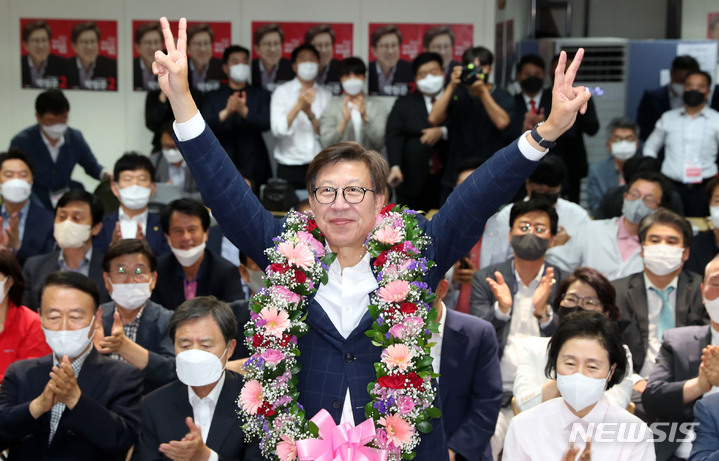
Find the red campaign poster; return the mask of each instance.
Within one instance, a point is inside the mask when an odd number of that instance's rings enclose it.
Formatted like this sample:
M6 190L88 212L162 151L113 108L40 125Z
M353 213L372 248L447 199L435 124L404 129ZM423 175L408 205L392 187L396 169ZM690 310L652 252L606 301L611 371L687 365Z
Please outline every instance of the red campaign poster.
M712 39L719 41L719 12L708 13L708 23L707 38Z
M272 92L277 85L295 78L290 59L292 51L301 44L308 42L318 50L320 59L317 83L324 86L336 95L341 93L341 86L339 82L339 62L343 59L353 56L353 23L286 22L256 21L252 23L252 83L259 84Z
M188 43L187 50L190 61L189 78L195 89L201 92L205 92L217 89L227 78L222 68L222 60L224 49L231 45L231 22L188 21ZM159 21L153 20L133 20L132 26L133 72L133 88L137 91L150 91L159 89L156 77L152 74L151 65L156 50L165 48ZM174 20L169 22L175 38L177 37L178 21Z
M79 89L101 91L117 91L117 59L118 53L117 22L109 20L75 19L52 19L20 18L21 48L21 75L23 88L44 88Z
M397 96L406 94L413 79L410 62L422 51L432 51L442 55L445 71L449 72L451 68L460 63L462 54L466 48L473 46L473 24L412 24L390 23L369 23L369 94Z

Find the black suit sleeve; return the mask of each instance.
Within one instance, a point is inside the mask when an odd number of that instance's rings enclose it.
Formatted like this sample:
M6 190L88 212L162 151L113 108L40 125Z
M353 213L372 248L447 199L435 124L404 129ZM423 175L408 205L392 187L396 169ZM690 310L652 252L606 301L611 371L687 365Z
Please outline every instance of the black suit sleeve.
M20 439L26 435L41 431L43 416L35 420L32 416L29 410L30 401L19 402L19 392L22 385L21 381L23 377L18 375L17 368L18 361L8 367L0 388L0 451L4 450L13 442Z
M387 119L385 134L386 145L389 162L391 167L396 165L401 167L402 163L402 156L405 139L404 138L404 123L399 98L393 106Z
M693 404L685 405L683 401L683 387L686 380L677 380L675 374L676 360L682 360L677 354L671 341L666 341L665 334L657 357L655 366L648 380L646 388L642 395L642 401L645 411L652 416L675 419L691 418L691 409Z
M133 452L132 461L159 461L163 460L163 456L158 449L160 445L157 428L155 422L155 415L151 413L147 404L142 404L142 423L138 441Z

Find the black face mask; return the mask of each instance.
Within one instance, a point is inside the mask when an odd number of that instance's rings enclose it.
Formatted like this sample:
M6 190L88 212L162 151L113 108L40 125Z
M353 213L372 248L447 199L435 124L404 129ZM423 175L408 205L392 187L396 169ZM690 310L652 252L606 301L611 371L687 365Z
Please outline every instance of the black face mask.
M528 93L537 93L542 89L543 85L543 79L539 77L533 76L525 79L520 82L520 85L523 90Z
M706 98L705 94L699 91L695 90L687 90L689 91L684 91L683 96L683 100L686 105L690 107L696 107L704 103Z
M531 196L532 199L537 198L541 198L547 201L552 205L556 204L560 194L559 192L555 193L540 193L532 191Z
M558 314L559 320L560 322L570 314L576 312L577 312L582 309L578 306L570 307L565 307L560 305L559 307Z
M515 235L511 237L511 245L516 256L521 259L528 261L536 261L544 256L549 246L550 239L541 238L532 233L529 233L524 235Z

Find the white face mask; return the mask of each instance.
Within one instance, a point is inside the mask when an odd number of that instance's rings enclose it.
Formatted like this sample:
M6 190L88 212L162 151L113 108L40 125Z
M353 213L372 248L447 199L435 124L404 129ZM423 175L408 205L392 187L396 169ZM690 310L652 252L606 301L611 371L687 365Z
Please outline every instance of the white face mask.
M708 314L713 322L719 323L719 296L713 300L704 300L704 304Z
M264 272L260 270L252 270L243 265L247 271L249 275L249 280L247 284L252 292L253 293L257 293L260 289L265 288L264 277Z
M173 148L171 149L162 149L162 154L167 162L171 164L175 164L183 160L182 155L178 149Z
M56 241L62 249L71 248L77 248L81 247L90 239L91 231L91 226L89 225L78 224L67 219L59 223L54 223L54 230L53 234Z
M346 94L351 96L355 96L359 94L363 91L364 87L364 79L352 78L345 80L341 83L342 87Z
M578 372L570 375L562 375L557 372L557 387L562 397L571 408L578 412L594 404L600 400L605 390L608 378L611 374L611 369L607 378L590 378Z
M297 74L300 79L307 82L314 81L318 73L318 63L314 62L302 62L297 65Z
M444 81L444 75L434 75L430 74L421 80L416 81L417 87L423 94L430 95L434 95L441 91Z
M48 345L59 359L66 355L69 359L73 359L81 355L83 351L87 348L91 341L90 331L93 329L95 317L94 314L90 326L75 330L65 330L55 331L42 328Z
M21 203L27 200L31 194L32 185L23 179L15 178L16 179L11 179L3 183L0 187L0 193L5 201L12 203Z
M715 228L719 228L719 206L711 206L710 209L710 213L712 222Z
M138 185L134 185L124 188L118 188L120 197L119 198L120 202L126 207L132 210L140 210L146 207L148 204L152 189L147 187L143 187Z
M646 269L659 276L663 276L671 273L681 268L684 248L672 246L664 244L655 245L643 246L643 256Z
M240 63L229 67L230 75L229 75L231 80L237 83L243 83L248 82L250 78L251 70L249 65Z
M53 125L46 125L48 126L42 125L42 129L48 137L54 140L58 140L63 137L68 127L67 124L55 124Z
M221 359L227 352L227 346L220 359L213 353L197 349L192 349L180 352L176 357L176 370L178 378L183 384L190 386L203 386L215 383L220 379L225 368L222 363Z
M196 263L200 258L204 252L205 248L205 243L204 241L199 245L186 250L180 249L175 248L171 246L171 250L180 264L184 267L189 267Z
M111 297L116 304L121 307L129 310L133 310L138 308L145 304L151 295L150 282L142 283L123 283L113 284L110 282L112 289Z
M628 141L619 141L611 144L611 153L617 160L624 161L634 156L636 152L636 142Z

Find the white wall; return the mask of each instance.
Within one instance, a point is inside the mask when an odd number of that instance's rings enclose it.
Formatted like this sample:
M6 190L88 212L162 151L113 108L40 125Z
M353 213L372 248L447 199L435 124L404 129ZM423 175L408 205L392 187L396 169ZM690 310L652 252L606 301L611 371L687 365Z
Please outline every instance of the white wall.
M126 150L149 151L151 134L144 126L144 93L132 91L132 20L158 18L164 14L172 19L184 16L192 20L231 21L233 42L249 46L251 42L251 21L256 20L353 22L354 26L354 53L366 59L368 55L368 26L369 22L474 23L474 43L493 49L496 0L444 0L441 4L428 0L395 2L384 0L225 0L198 1L194 0L128 0L120 1L98 0L2 0L0 4L0 56L4 57L5 66L0 67L0 150L5 148L16 133L34 123L34 101L40 90L21 89L19 60L20 41L19 18L26 17L117 20L118 24L119 92L99 93L83 91L66 91L71 106L70 125L81 130L101 163L110 169L116 159ZM91 189L97 184L78 167L73 176Z
M707 39L707 14L711 12L719 12L719 3L715 0L685 0L682 4L682 38L687 39Z

